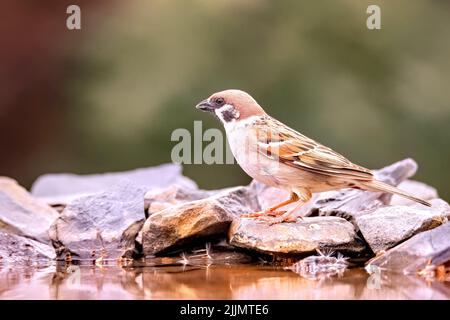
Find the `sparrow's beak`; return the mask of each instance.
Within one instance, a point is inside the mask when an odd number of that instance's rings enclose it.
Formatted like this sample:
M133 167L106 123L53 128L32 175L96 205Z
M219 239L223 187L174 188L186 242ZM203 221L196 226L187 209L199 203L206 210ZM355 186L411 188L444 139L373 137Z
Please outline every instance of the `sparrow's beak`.
M207 100L204 100L200 102L196 105L196 108L201 110L203 111L207 111L212 112L214 109L213 105Z

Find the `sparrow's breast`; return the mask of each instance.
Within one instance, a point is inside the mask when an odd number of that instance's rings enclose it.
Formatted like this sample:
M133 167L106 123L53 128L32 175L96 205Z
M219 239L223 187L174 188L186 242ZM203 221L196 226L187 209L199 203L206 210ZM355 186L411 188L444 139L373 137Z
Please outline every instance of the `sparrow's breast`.
M285 175L283 172L285 170L285 166L275 160L269 158L262 154L257 142L257 134L255 130L247 127L235 128L226 132L230 148L237 162L240 166L248 175L257 180L268 185L281 188L285 187L285 182L279 179Z

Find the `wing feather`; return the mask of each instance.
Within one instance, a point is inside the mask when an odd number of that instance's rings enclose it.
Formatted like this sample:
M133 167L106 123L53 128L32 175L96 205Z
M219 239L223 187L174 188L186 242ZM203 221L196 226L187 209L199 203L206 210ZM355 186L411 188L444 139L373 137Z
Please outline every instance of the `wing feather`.
M285 164L294 167L317 173L351 179L364 180L373 180L373 174L370 170L352 163L347 158L332 150L286 126L280 122L272 118L266 117L264 121L256 124L258 135L257 139L259 152L264 155L271 158L276 159Z

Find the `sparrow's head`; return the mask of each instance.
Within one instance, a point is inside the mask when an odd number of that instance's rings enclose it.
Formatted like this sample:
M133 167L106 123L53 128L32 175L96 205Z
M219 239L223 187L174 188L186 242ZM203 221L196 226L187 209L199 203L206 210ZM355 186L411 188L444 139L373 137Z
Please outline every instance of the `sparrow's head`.
M205 111L212 112L224 123L242 120L252 116L258 116L266 114L261 107L249 94L243 91L231 89L215 93L207 99L202 101L196 105L196 108Z

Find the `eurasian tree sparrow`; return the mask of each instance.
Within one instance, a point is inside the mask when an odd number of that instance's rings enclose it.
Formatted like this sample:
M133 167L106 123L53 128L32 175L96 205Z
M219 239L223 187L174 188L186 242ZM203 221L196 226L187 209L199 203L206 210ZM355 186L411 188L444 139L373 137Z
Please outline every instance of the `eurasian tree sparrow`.
M428 202L413 196L395 187L375 179L371 170L354 164L338 153L301 134L265 113L262 107L247 93L239 90L225 90L214 94L197 104L197 109L214 113L224 126L231 150L238 163L247 174L256 180L270 186L287 190L291 193L290 199L259 212L246 214L245 217L254 217L274 223L297 220L294 213L300 206L312 198L312 193L347 188L353 188L371 191L396 194L415 201L427 206L432 206ZM286 212L277 210L293 202L299 202L296 206ZM269 219L269 215L276 218Z

